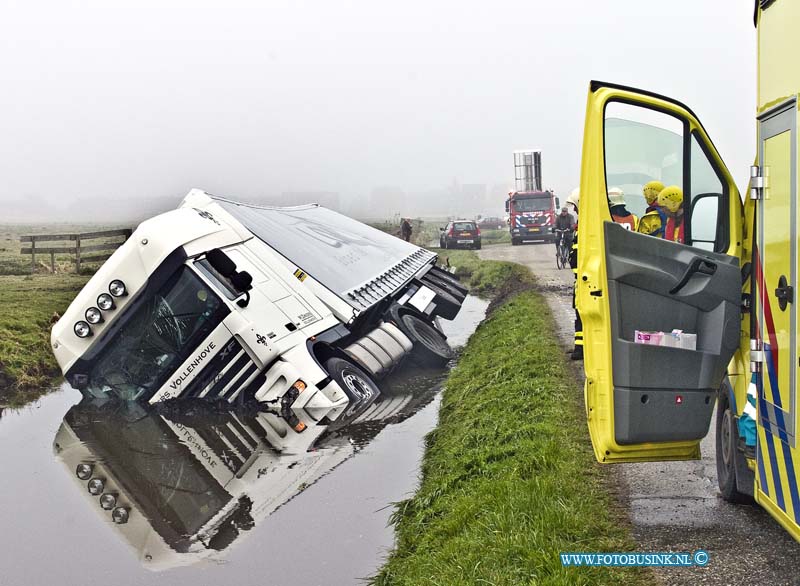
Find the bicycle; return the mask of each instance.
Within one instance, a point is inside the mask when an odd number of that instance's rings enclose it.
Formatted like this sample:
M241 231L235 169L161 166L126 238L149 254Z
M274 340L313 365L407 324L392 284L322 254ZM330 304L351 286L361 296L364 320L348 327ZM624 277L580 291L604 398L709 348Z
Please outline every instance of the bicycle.
M555 230L557 240L556 249L556 256L557 268L560 270L569 266L569 259L571 244L571 237L572 231L570 230Z

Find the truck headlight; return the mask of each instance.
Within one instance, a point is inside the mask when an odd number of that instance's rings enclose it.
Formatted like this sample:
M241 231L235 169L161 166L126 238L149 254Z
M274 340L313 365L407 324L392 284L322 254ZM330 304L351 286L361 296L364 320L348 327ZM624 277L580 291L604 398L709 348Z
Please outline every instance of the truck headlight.
M83 463L76 466L76 474L77 478L84 481L90 479L93 471L93 466L89 464Z
M88 482L87 486L88 492L94 496L98 496L103 492L104 488L104 481L99 478L94 478Z
M112 297L107 293L103 293L98 296L97 301L97 305L101 310L106 311L111 310L115 308L115 304Z
M126 286L125 286L124 282L118 279L116 279L111 281L109 285L109 291L113 297L121 297L127 294Z
M89 325L86 321L81 321L75 322L74 329L74 333L80 338L85 338L91 335L92 331Z
M116 507L112 512L112 518L113 522L119 524L126 524L129 518L129 513L127 509L123 507Z
M86 310L85 314L86 320L91 324L97 324L103 321L102 315L99 309L95 307L91 307Z
M116 505L117 500L115 494L106 493L101 496L99 500L101 508L105 510L112 510Z

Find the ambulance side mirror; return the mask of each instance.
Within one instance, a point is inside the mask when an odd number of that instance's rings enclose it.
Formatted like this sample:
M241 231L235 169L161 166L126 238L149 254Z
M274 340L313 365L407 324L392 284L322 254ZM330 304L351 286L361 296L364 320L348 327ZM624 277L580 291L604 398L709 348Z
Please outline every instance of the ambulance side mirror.
M717 243L721 242L720 231L725 228L721 226L720 207L723 201L722 194L718 193L702 193L693 197L691 202L689 219L691 246L705 250L714 251Z

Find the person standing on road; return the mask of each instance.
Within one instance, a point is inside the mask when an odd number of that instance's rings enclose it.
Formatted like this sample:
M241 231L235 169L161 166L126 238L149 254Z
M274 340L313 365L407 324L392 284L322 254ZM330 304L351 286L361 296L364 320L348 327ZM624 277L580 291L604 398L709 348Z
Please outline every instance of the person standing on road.
M667 219L665 212L658 206L658 196L665 186L659 181L651 181L643 186L643 194L648 206L645 213L639 221L638 232L660 238L663 237Z
M401 235L403 239L407 242L409 242L412 234L413 230L411 223L408 218L403 218L401 222Z
M569 259L570 266L573 272L575 280L573 288L573 295L572 304L575 312L574 331L574 347L571 356L572 360L583 360L583 334L582 321L575 303L575 287L577 283L577 265L578 243L578 212L580 192L577 186L571 193L567 200L567 204L573 207L575 218L575 229Z

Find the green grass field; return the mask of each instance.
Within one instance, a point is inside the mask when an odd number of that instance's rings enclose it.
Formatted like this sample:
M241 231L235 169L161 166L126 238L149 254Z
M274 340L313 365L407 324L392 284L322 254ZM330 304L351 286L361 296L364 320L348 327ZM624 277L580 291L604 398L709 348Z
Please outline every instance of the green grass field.
M31 255L20 255L22 244L19 240L20 235L75 233L117 228L116 226L81 225L73 224L52 224L48 225L0 225L0 405L15 407L24 405L50 390L58 381L60 373L49 345L50 327L54 314L63 312L100 263L83 264L80 276L75 274L74 256L67 254L55 254L55 275L51 272L50 255L37 255L35 273L31 275ZM47 246L60 246L68 243L53 242ZM106 239L94 241L90 244L110 241Z
M516 586L530 584L643 584L652 581L645 571L621 568L562 568L559 552L599 552L630 551L633 547L624 513L618 510L610 491L609 471L594 462L583 411L582 392L555 337L552 317L542 296L528 289L503 304L473 335L445 385L437 428L427 437L419 489L413 497L398 504L393 518L397 532L396 548L372 583L380 586L432 584L449 585L484 584ZM478 261L473 252L451 254L451 262L467 280L484 292L502 289L506 280L530 282L530 273L517 265Z

